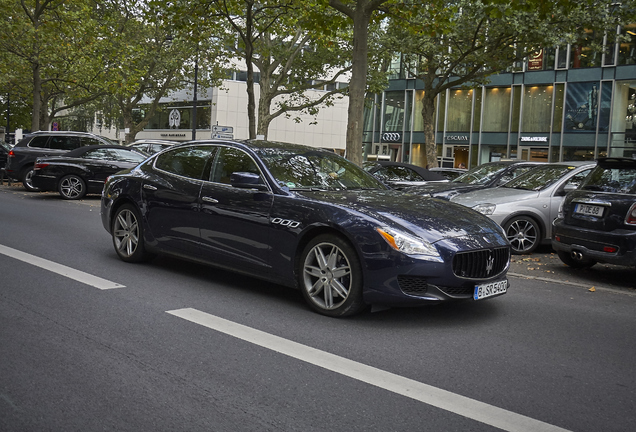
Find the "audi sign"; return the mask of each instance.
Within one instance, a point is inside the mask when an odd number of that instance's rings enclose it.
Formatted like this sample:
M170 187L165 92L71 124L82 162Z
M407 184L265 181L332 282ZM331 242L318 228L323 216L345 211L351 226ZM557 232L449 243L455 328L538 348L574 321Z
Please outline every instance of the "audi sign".
M382 134L382 142L401 142L401 133L393 132L386 132Z

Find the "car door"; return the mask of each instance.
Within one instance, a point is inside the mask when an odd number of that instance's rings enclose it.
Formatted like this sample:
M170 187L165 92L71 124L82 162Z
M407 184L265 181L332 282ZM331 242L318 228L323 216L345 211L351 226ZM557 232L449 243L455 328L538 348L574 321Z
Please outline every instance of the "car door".
M226 146L220 146L211 167L209 180L203 183L201 190L201 221L200 225L202 245L206 250L206 254L213 256L216 262L238 270L254 274L255 273L269 272L270 266L269 256L271 223L270 214L274 196L269 190L265 191L256 189L235 187L230 184L230 174L237 172L248 172L260 175L263 180L262 173L254 159L242 149Z
M199 200L203 173L205 168L216 149L214 146L195 145L171 150L158 156L150 168L143 167L144 178L141 188L142 201L145 206L145 213L150 233L155 242L155 246L163 250L197 258L200 254L200 233L199 229L200 215Z

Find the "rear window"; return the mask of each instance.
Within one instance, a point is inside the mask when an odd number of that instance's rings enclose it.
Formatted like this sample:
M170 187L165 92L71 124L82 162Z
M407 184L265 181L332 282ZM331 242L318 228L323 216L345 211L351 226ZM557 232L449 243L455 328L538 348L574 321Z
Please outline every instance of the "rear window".
M636 167L616 167L614 168L597 166L583 182L580 187L580 189L595 191L632 194L636 194Z

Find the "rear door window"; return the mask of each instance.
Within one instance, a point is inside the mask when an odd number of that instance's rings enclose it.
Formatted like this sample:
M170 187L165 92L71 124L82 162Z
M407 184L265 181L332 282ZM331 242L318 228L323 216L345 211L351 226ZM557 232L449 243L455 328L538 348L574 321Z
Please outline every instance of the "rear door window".
M49 139L49 136L36 136L29 142L28 146L34 148L47 148L47 143Z
M52 136L49 141L49 148L56 150L72 150L76 148L80 147L80 138L73 136Z
M211 146L197 146L177 149L161 154L156 160L154 168L184 177L200 180L202 179L204 170L208 161L213 154L216 148Z
M81 140L81 146L99 145L103 144L102 142L94 138L88 137L82 137ZM79 148L79 143L78 146Z

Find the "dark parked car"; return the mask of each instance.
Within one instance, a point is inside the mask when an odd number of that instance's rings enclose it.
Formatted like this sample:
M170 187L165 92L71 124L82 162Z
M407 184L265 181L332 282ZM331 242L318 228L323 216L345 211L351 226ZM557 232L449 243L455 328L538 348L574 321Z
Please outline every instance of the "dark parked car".
M455 168L439 167L434 168L429 168L429 172L434 172L440 174L446 178L447 180L451 181L462 175L468 171L464 168Z
M137 165L147 158L147 155L143 154L136 150L121 146L111 145L93 145L95 146L82 147L68 152L62 156L38 158L34 164L34 173L31 180L34 187L41 191L57 191L63 198L71 200L83 198L87 194L101 193L108 176L124 169L131 168Z
M163 140L145 139L141 139L143 140L138 140L126 146L132 148L133 148L141 151L146 154L151 155L174 145L179 144L179 142L173 141Z
M568 193L563 202L553 226L552 245L564 263L573 267L589 267L598 262L629 266L633 268L636 264L636 160L627 158L600 158L595 169L585 179L577 190Z
M427 183L433 181L437 182L442 181L444 182L448 180L440 173L433 172L424 167L402 162L382 161L366 162L363 166L365 170L372 174L386 184L398 190L408 187Z
M451 181L446 183L432 183L420 186L414 186L403 190L406 192L426 196L430 196L443 199L448 200L461 193L500 186L533 168L541 164L541 162L535 162L514 160L485 163L473 168Z
M17 181L21 181L26 189L30 191L36 191L31 182L31 178L33 174L33 164L38 157L57 156L80 147L92 145L111 145L116 144L108 139L94 134L80 132L62 131L41 131L28 134L13 147L9 153L8 158L8 163L6 167L6 172L8 176Z
M509 245L500 227L489 219L467 208L437 199L412 200L412 196L392 190L356 165L330 151L304 146L263 141L197 141L173 147L153 156L135 168L110 176L102 193L101 214L104 227L111 235L116 252L123 261L140 262L156 253L169 254L225 268L300 289L308 304L317 312L331 316L352 315L373 304L398 305L419 305L456 300L477 300L505 293L508 286L506 275L510 258Z
M5 172L4 172L8 157L8 153L10 152L11 148L11 146L3 141L0 141L0 178L4 179L5 175Z

